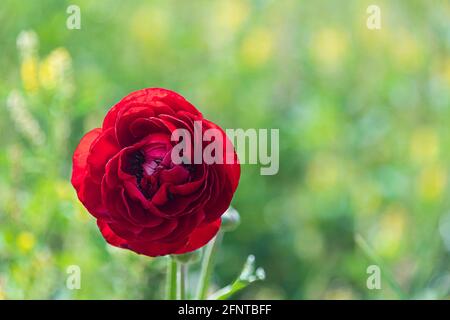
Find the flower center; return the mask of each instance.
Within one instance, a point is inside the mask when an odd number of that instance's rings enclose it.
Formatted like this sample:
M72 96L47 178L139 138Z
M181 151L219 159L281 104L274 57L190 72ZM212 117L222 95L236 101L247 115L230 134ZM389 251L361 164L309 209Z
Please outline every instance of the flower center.
M179 185L190 181L195 174L195 165L185 164L176 165L172 162L170 149L164 146L158 145L148 145L129 154L127 161L127 172L136 178L136 185L139 190L146 199L152 199L158 192L158 202L164 201L164 197L168 201L174 200L175 196L169 191L171 185Z
M143 149L145 150L139 150L133 153L129 160L129 171L136 179L136 184L138 188L145 197L149 199L153 196L160 186L161 183L159 177L161 170L168 169L171 164L163 163L164 153L151 151Z
M135 176L137 180L139 185L141 180L143 176L143 168L142 166L145 162L145 158L144 154L140 151L136 151L133 155L129 161L129 169L131 173L131 174Z

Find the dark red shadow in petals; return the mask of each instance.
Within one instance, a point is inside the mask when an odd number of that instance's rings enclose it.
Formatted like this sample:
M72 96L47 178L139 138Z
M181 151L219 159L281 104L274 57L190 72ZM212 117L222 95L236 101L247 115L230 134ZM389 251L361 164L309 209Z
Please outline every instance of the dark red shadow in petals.
M169 184L165 183L166 184L161 185L158 190L152 198L152 200L153 204L157 206L161 206L165 204L169 199L170 196L169 195L168 190Z
M152 133L162 133L170 135L172 131L176 129L176 128L164 121L158 118L153 117L149 118L141 118L134 120L130 126L130 131L133 136L138 137L144 137Z
M170 184L178 185L183 183L186 182L189 177L189 171L181 165L177 165L172 168L167 170L162 170L160 174L160 179L164 182L166 182Z
M123 196L123 201L127 203L129 208L129 219L134 223L142 226L147 228L150 227L155 227L161 225L165 220L159 216L153 214L148 210L142 207L140 203L137 203L128 198L125 193Z

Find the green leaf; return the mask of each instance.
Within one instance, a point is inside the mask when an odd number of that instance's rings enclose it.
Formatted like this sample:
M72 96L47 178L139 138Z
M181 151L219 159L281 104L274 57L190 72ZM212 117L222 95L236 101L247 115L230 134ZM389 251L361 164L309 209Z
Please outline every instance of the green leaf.
M236 293L247 287L250 284L256 281L265 279L265 272L263 268L257 268L255 271L255 258L253 255L249 255L238 278L231 284L219 290L211 295L208 299L211 300L223 300L227 299Z

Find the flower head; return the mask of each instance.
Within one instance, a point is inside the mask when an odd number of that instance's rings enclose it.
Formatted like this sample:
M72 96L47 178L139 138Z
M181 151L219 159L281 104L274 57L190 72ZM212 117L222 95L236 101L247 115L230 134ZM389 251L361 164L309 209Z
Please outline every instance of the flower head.
M150 256L185 253L199 248L206 244L219 230L222 215L229 206L239 181L240 168L234 148L224 148L225 152L216 152L224 158L231 153L232 163L221 161L211 164L194 162L190 153L183 154L187 161L180 163L172 160L172 151L179 141L174 141L172 134L178 129L193 132L195 123L200 123L203 131L214 128L220 134L215 136L215 142L227 147L231 144L222 129L204 118L194 106L177 93L165 89L149 88L131 93L110 109L105 118L102 127L91 130L81 140L73 156L72 183L81 202L96 219L99 228L106 241L115 246L129 249L138 253ZM191 144L199 143L202 150L214 141L193 138Z

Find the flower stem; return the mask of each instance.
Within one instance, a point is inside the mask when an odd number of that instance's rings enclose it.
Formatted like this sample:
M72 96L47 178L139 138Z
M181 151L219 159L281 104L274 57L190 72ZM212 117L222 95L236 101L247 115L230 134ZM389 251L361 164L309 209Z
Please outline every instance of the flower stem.
M186 287L187 281L188 265L184 263L179 263L178 266L178 300L185 300L186 298L186 291L187 285Z
M213 268L214 264L214 258L223 236L220 230L216 237L211 240L205 247L202 262L200 277L197 289L196 299L201 300L206 299L211 278Z
M169 257L167 270L166 299L171 300L176 300L177 296L177 263L174 258L170 257Z

